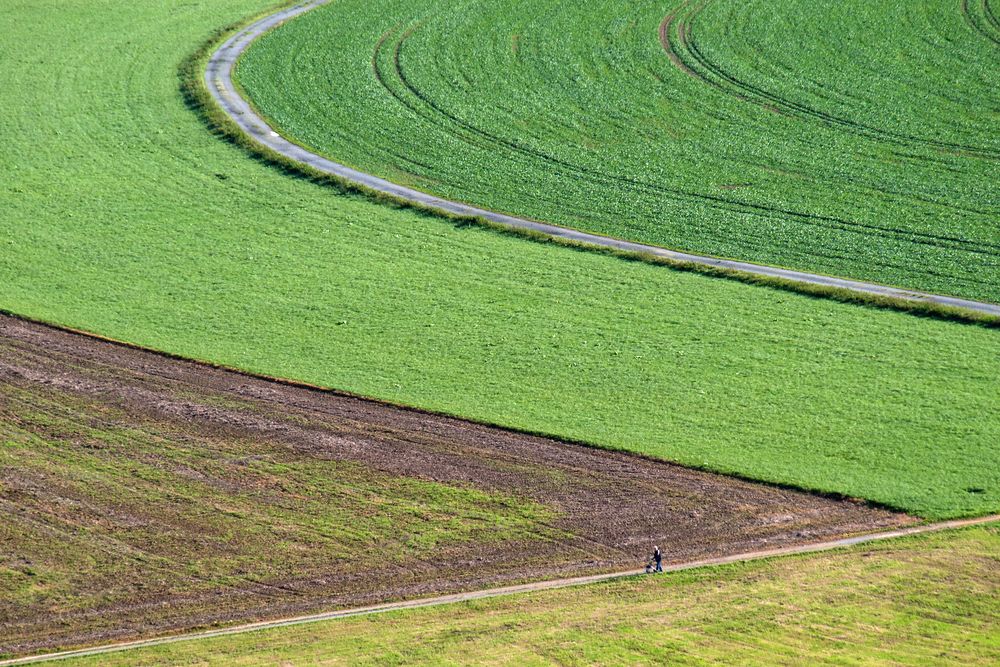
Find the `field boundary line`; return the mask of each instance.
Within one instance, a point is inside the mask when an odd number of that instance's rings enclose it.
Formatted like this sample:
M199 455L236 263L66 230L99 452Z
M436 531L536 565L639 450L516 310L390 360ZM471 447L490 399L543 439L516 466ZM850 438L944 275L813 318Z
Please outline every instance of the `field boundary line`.
M510 433L556 441L561 444L621 454L653 462L722 476L758 485L798 492L835 500L861 501L871 507L918 518L910 509L866 498L861 498L833 490L766 479L735 471L722 472L716 468L691 462L686 463L637 451L607 446L601 443L548 431L508 425L498 421L464 416L460 413L414 405L285 376L273 375L203 358L168 351L43 319L20 314L0 307L0 315L60 332L82 337L90 340L145 353L186 364L318 393L361 401L400 410L417 415L448 419Z
M0 660L0 667L9 667L91 656L157 646L173 643L191 641L346 618L435 606L585 585L645 575L642 569L544 581L354 608L268 621L263 621L223 628L40 655ZM1000 514L974 518L952 520L807 544L741 553L732 555L664 565L663 570L667 573L753 561L776 557L815 553L863 544L922 534L1000 522Z
M699 270L769 282L775 286L794 286L817 295L852 294L858 299L871 301L870 305L886 307L922 307L932 314L935 309L943 310L960 319L963 310L995 322L1000 321L1000 304L936 294L867 282L679 251L587 232L501 213L442 198L359 171L316 154L284 138L262 117L242 95L232 79L233 70L241 55L258 38L287 21L330 2L326 0L309 0L290 7L283 8L238 30L210 54L202 78L210 97L236 129L267 155L277 155L308 173L330 176L352 187L408 205L449 217L482 222L505 229L593 250L604 250Z

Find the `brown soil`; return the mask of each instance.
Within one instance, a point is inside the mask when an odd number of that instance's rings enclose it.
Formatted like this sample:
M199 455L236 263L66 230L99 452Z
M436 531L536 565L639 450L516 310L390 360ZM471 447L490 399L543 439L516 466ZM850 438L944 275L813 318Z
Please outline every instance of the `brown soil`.
M217 369L0 316L0 428L13 424L82 457L110 456L90 434L127 425L155 435L164 450L213 454L204 468L153 461L178 483L210 485L219 502L199 503L179 520L173 484L145 477L143 491L130 498L60 477L58 459L43 469L0 464L0 652L16 654L153 635L159 633L536 580L640 567L655 543L664 549L667 561L676 562L819 540L910 523L913 518L870 507L692 470L631 455L585 447ZM240 471L256 456L300 464L352 466L377 480L417 478L543 504L553 517L528 536L441 544L410 558L404 541L325 551L308 550L316 537L303 538L302 557L276 562L267 540L232 535L219 542L211 534L215 513L254 493L279 505L290 502L280 479L271 479L265 496L258 479ZM65 564L82 549L86 556L68 590L46 590L44 581L11 599L3 586L5 574ZM232 570L215 570L199 579L197 563L229 548L233 554ZM55 417L67 404L83 423L71 434ZM292 525L283 543L312 528ZM150 455L135 451L135 466L149 464ZM113 456L129 457L128 443Z

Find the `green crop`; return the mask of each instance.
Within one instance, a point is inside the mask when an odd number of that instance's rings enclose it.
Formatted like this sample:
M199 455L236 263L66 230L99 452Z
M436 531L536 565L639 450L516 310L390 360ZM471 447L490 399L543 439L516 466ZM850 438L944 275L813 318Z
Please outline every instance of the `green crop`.
M261 38L242 58L238 78L257 106L291 137L337 160L410 186L497 210L675 248L1000 302L1000 76L996 9L984 0L962 3L953 0L816 2L812 0L725 0L628 3L606 0L579 3L530 0L338 0Z
M996 330L841 304L556 246L544 245L373 203L272 169L211 134L179 92L178 66L220 27L267 8L270 0L217 0L210 3L65 0L55 5L21 1L0 9L0 56L7 82L0 89L0 133L6 144L0 155L0 308L172 352L513 427L633 451L723 472L874 500L932 518L1000 510L1000 357Z

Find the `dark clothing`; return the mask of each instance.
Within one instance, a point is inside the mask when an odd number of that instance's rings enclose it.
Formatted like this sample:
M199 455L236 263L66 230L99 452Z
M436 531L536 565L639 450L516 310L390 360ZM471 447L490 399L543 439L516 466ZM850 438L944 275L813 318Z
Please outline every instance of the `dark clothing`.
M662 553L658 548L654 550L653 557L655 561L656 565L656 572L662 572Z

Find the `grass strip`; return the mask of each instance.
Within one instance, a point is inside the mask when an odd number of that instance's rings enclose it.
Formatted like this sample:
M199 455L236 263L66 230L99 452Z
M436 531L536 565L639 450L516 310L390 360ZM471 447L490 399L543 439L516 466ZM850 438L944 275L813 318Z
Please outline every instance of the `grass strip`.
M994 526L896 540L816 555L791 557L495 599L282 628L71 660L69 665L310 664L625 664L669 662L673 664L786 663L841 664L845 662L986 664L1000 660L995 630L1000 620L1000 580L996 564L1000 546L1000 531Z

